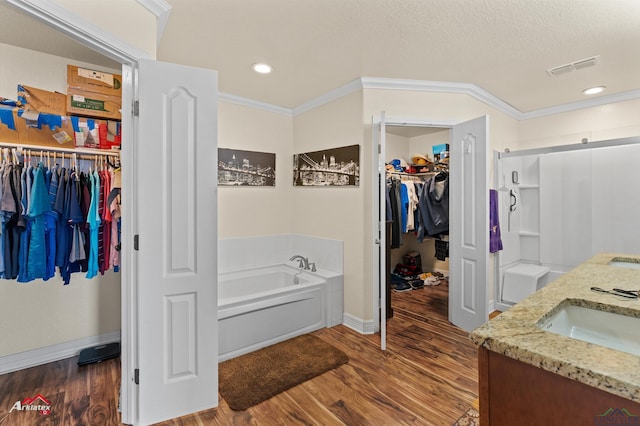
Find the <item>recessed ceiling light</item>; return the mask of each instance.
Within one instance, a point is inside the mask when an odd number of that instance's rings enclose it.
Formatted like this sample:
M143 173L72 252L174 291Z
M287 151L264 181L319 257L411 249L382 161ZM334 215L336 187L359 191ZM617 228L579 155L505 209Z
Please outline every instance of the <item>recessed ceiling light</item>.
M252 65L252 67L255 72L262 74L266 74L271 73L273 69L269 64L263 63L257 63Z
M591 95L600 93L606 89L606 86L597 86L595 87L589 88L582 91L583 94L586 95Z

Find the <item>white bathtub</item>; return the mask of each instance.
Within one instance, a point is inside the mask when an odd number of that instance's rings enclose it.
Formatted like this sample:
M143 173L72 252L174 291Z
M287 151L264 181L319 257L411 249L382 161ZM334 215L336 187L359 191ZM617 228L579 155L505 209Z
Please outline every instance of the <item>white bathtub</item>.
M327 318L332 312L329 295L338 293L327 289L327 278L322 276L285 265L272 266L242 271L219 274L218 283L219 360L223 361L296 336L328 326ZM300 284L294 284L294 279L297 275Z

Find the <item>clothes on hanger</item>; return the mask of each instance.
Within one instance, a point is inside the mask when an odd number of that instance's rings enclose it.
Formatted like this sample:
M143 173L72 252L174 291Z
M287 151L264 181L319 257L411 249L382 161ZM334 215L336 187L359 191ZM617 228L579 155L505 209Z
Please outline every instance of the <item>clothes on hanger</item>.
M391 229L391 235L390 248L399 248L402 243L402 234L401 211L402 207L400 193L400 182L396 179L387 179L387 192L389 196L389 207L387 210L392 212L391 217L386 218L392 222Z
M13 149L14 158L9 158L5 151L0 166L0 277L25 283L37 279L48 280L54 276L57 269L64 284L69 284L72 274L76 272L87 272L88 279L109 270L119 268L119 255L120 235L119 188L112 187L114 169L107 170L106 165L100 170L96 170L97 159L88 173L79 169L75 155L73 165L70 159L68 168L63 164L45 165L43 154L37 164L28 153L20 160ZM113 190L118 193L108 203L109 195ZM98 241L99 232L103 235L102 246ZM92 201L96 208L89 207Z
M402 233L415 232L418 241L422 242L425 236L438 237L449 232L449 173L442 171L434 175L430 175L429 179L425 182L415 176L405 175L394 172L388 174L386 199L387 207L387 220L392 221L391 248L398 248L402 243Z
M418 242L422 242L426 235L433 236L448 232L449 228L449 174L446 172L440 172L425 183L420 194L418 207L420 212L421 225L418 230L417 235Z
M489 221L490 227L489 231L490 241L489 239L490 251L492 254L503 249L503 244L501 238L501 233L499 221L499 215L498 192L494 189L490 189L489 200L490 198Z

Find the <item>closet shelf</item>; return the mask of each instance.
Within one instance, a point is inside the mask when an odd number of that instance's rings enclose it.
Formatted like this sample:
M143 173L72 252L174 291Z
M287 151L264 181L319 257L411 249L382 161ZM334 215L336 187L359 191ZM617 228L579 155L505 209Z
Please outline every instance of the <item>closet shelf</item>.
M73 153L80 154L99 155L116 156L120 156L120 150L110 150L86 148L66 148L50 146L9 143L5 142L0 142L0 147L9 148L16 148L19 150L44 151L68 153L73 154Z
M414 173L410 173L394 171L388 171L385 173L389 174L401 176L433 176L437 174L439 172L434 171L428 172Z

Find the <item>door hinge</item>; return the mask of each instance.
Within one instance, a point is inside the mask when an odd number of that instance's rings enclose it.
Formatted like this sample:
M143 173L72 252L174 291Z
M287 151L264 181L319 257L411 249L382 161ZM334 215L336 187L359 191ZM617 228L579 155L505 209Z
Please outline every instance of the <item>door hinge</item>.
M132 104L132 112L135 117L139 116L139 102L138 100L134 100Z
M134 383L137 385L139 385L139 369L135 369L134 372Z
M139 243L139 235L137 234L135 235L134 236L134 250L137 251L138 251Z

